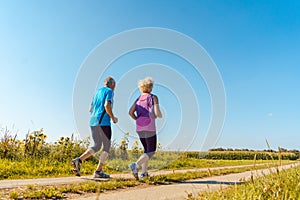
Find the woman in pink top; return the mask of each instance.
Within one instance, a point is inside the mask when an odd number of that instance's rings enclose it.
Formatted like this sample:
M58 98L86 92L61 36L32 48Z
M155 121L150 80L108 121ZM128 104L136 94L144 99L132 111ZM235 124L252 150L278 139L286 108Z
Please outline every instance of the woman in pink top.
M156 133L155 118L162 118L162 114L160 110L157 96L152 94L151 93L154 83L152 77L147 77L146 79L140 80L138 84L141 94L133 104L129 110L129 114L136 122L136 130L139 136L141 142L144 148L144 152L136 162L129 165L130 168L135 178L138 179L138 172L140 165L142 168L142 172L141 177L148 176L147 170L148 164L149 159L155 154L157 140Z

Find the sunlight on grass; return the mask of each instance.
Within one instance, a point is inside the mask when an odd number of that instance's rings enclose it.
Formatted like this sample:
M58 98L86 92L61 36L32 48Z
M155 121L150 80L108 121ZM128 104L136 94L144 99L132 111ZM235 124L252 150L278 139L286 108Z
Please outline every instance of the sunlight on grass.
M241 199L245 200L262 199L293 199L295 200L300 199L300 167L295 167L287 170L278 171L269 175L265 175L257 179L251 181L245 184L239 185L229 186L228 188L219 190L214 192L207 192L201 193L196 197L189 197L190 200L199 200L205 199L214 200L225 199L230 200Z
M22 189L15 189L9 193L10 198L15 198L13 199L22 198L36 199L49 198L64 198L71 194L99 193L106 191L137 186L140 185L161 185L170 184L187 180L206 177L211 176L216 176L228 174L233 173L238 173L246 171L253 170L253 167L243 167L239 168L228 168L216 170L204 171L190 171L183 173L172 173L170 174L153 176L137 181L134 179L126 179L120 178L114 179L110 179L106 181L98 182L92 181L88 181L80 183L76 183L67 185L53 186L37 186L29 185ZM271 167L268 165L264 165L257 168L261 169Z

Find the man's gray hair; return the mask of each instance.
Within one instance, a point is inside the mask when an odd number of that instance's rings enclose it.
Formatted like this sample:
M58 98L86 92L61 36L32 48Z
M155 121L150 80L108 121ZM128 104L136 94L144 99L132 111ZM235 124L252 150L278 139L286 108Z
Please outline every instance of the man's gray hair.
M107 86L108 86L115 82L114 78L110 76L109 76L105 78L104 81L104 85Z

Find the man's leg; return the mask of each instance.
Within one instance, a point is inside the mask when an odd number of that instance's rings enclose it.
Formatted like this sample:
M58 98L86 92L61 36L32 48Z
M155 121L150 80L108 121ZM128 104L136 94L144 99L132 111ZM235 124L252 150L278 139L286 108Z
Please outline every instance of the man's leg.
M101 133L102 131L100 127L98 126L92 126L91 129L92 137L94 144L93 146L92 146L87 150L79 157L82 162L91 156L96 152L100 150L102 143Z
M96 171L94 175L95 177L108 178L109 178L109 175L104 173L102 169L103 166L106 160L107 159L111 144L111 135L112 135L111 131L111 127L109 126L101 126L101 137L103 144L103 150L100 156L98 165Z
M96 171L102 171L102 168L108 156L108 152L104 151L101 152L103 153L101 153L98 165Z
M91 126L90 129L91 127L92 138L94 142L94 145L88 149L78 158L73 159L72 161L73 171L76 176L80 176L80 169L83 161L85 160L95 153L95 152L100 150L101 146L100 128L99 126Z

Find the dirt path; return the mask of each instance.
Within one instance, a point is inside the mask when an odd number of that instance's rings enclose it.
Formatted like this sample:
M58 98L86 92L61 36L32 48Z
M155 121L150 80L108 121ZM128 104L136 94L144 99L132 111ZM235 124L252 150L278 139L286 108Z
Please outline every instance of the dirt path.
M27 185L57 185L70 184L76 182L83 182L91 179L93 177L91 176L85 176L77 177L73 176L71 177L49 178L24 179L10 180L0 180L0 189L7 189L26 186ZM168 174L173 173L178 173L182 172L183 173L189 171L207 171L208 169L213 170L228 168L240 168L250 166L254 166L252 165L241 165L239 166L229 166L210 168L191 169L185 170L169 170L151 171L150 174L151 176ZM111 177L114 178L121 178L132 179L132 175L129 173L125 173L127 174L112 174Z
M215 190L220 189L220 187L224 188L232 184L241 183L248 180L251 176L256 177L269 173L276 170L276 168L272 168L270 169L258 170L220 176L215 176L206 178L190 180L177 184L155 186L137 187L105 192L100 194L99 198L100 200L121 199L129 200L134 199L156 199L186 199L189 193L196 197L200 191ZM89 180L93 177L89 176L75 177L49 178L28 179L20 180L0 180L0 189L8 189L27 186L25 185L58 185L69 184ZM159 175L182 172L193 171L207 171L209 168L200 168L202 169L179 170L168 170L151 172L151 175ZM128 173L126 174L112 174L111 178L121 178L132 179L132 175ZM75 199L80 200L97 199L97 194L89 194L86 196L82 196ZM252 165L243 165L239 166L230 166L210 168L210 170L214 170L228 168L239 168L247 166L254 166ZM295 163L280 167L280 170L300 165L300 163Z
M248 180L252 177L256 178L264 174L268 174L276 171L276 168L272 168L270 169L258 170L220 176L215 176L207 178L197 179L186 181L182 183L177 184L156 186L151 186L144 188L130 188L125 190L121 190L106 192L99 195L92 195L94 196L75 198L78 200L90 200L94 199L107 200L137 200L135 199L144 200L173 200L186 199L189 193L196 197L199 192L216 190L220 189L220 187L224 188L229 186L229 185L242 183ZM279 168L280 170L285 169L299 165L299 163L297 164L286 165Z

